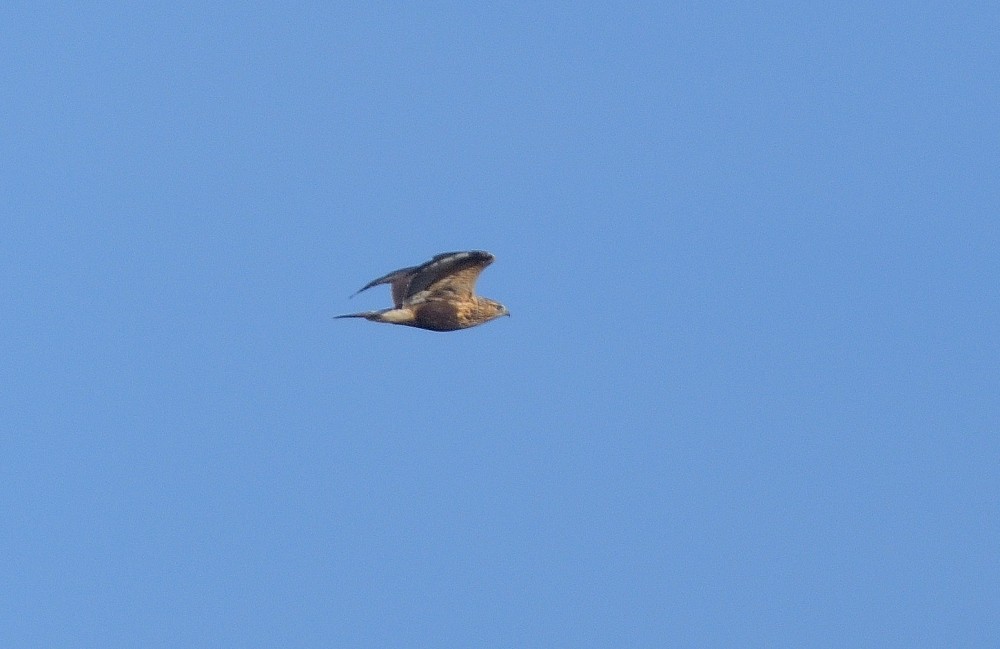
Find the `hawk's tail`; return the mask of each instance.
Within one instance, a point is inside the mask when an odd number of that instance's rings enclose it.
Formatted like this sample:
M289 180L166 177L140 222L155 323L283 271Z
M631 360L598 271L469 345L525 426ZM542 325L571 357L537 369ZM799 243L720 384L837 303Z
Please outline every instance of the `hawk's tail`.
M361 312L357 313L340 315L334 316L334 319L349 318L363 318L371 320L376 320L380 312L374 311L367 312Z
M409 309L383 309L385 310L363 312L336 316L334 318L363 318L371 321L395 324L411 324L415 319L415 315L413 311Z

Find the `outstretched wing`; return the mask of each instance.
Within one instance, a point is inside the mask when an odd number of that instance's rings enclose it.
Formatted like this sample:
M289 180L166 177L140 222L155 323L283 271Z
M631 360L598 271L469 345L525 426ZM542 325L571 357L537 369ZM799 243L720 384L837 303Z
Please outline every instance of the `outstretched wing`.
M468 299L473 296L476 281L482 270L494 261L494 255L484 251L468 251L444 253L437 255L430 261L412 270L412 275L405 289L404 303L416 300L420 301L432 297L444 297L450 299Z
M370 288L383 284L390 284L394 306L395 308L399 308L402 304L407 294L407 288L415 272L423 266L414 266L396 270L389 273L372 281L357 291L351 297Z

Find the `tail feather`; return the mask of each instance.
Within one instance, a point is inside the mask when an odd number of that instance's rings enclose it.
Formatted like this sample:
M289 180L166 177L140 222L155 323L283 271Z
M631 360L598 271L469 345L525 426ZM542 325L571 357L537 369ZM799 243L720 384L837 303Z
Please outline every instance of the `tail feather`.
M397 324L411 324L415 319L415 314L412 310L406 309L382 309L384 310L363 312L334 316L334 318L363 318L370 321Z
M333 317L334 319L349 318L359 318L372 319L372 317L377 315L378 312L361 312L359 313L348 314L338 315Z

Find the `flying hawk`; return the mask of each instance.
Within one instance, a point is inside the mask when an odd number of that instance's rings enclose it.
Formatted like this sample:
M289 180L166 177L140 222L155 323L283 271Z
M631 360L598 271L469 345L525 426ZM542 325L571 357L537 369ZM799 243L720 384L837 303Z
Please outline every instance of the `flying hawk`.
M483 251L439 253L426 263L393 271L368 283L355 294L381 284L390 284L394 308L336 316L336 318L363 318L376 322L404 325L436 331L450 331L473 327L510 313L501 303L474 294L475 282L482 270L496 259L491 253Z

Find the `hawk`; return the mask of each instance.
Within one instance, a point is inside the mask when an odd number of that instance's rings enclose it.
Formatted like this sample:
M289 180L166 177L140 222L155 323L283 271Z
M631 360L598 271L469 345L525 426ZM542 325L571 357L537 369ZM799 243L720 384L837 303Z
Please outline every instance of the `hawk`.
M394 308L336 316L336 318L364 318L371 321L410 326L435 331L452 331L480 325L501 316L510 315L505 306L493 300L475 295L474 288L479 273L496 259L491 253L483 251L442 252L423 264L393 271L368 283L354 294L382 284L390 284Z

